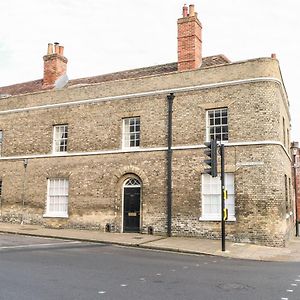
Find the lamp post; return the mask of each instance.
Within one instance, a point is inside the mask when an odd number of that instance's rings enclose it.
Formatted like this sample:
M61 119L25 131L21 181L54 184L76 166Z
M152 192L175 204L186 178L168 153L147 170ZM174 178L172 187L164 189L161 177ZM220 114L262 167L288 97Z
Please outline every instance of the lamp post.
M25 201L25 194L26 180L28 161L28 160L26 157L23 161L24 171L23 183L22 194L22 208L21 225L25 224L24 223L24 217Z

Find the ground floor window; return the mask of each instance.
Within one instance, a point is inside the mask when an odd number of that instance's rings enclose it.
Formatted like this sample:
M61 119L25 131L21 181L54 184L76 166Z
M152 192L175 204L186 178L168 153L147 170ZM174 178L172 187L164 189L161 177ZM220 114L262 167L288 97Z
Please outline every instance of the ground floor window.
M58 178L54 179L48 179L47 196L46 211L45 216L48 217L68 217L68 199L69 187L69 183L68 179L61 178Z
M207 174L202 174L202 214L199 220L210 220L221 221L221 183L220 176L214 178ZM228 198L225 202L225 206L228 210L228 221L235 221L235 208L234 185L234 175L230 173L225 173L225 187L228 193Z

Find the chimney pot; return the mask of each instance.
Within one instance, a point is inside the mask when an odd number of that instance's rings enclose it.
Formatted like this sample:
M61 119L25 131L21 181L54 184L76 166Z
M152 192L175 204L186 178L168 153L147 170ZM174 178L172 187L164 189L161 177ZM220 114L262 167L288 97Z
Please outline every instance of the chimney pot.
M59 44L60 43L56 42L54 44L55 53L58 54L59 52Z
M52 43L48 43L47 55L53 54L53 44Z
M62 57L63 56L64 48L64 46L59 46L59 53Z
M185 3L183 7L183 12L182 13L183 17L187 17L188 15L188 8Z
M190 4L189 7L189 16L195 16L195 11L194 4Z
M271 56L272 59L276 59L276 54L274 53L272 53Z

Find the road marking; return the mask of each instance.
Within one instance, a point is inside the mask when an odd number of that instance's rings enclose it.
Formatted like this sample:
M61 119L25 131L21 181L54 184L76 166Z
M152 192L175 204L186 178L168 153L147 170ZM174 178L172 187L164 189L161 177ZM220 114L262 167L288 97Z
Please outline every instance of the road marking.
M174 269L169 270L172 272L176 272L176 270Z
M161 276L161 273L157 273L156 276Z
M188 267L186 266L184 266L183 269L188 269Z
M141 278L138 280L142 281L145 281L145 278Z
M297 284L296 283L292 283L291 286L297 286Z
M129 285L127 284L122 284L119 286L123 287L127 287Z
M289 289L285 290L288 292L293 292L293 290Z
M300 282L300 279L295 279L296 282Z
M107 292L105 291L98 291L98 294L105 294Z
M77 241L73 241L71 242L54 243L40 244L30 244L26 245L8 246L4 246L0 247L0 250L6 249L10 249L27 248L42 247L55 246L60 245L58 246L64 245L75 244L79 244L83 242Z
M288 298L281 298L281 300L288 300Z

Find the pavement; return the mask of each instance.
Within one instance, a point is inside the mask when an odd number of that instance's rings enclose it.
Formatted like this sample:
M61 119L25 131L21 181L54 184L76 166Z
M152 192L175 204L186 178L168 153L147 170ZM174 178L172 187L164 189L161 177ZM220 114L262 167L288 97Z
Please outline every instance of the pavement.
M194 237L171 237L133 233L110 233L93 230L65 229L57 229L47 228L40 225L27 225L4 223L0 223L0 232L5 233L44 237L56 238L89 242L113 244L132 247L138 247L147 249L179 252L183 253L201 255L209 255L227 257L238 259L245 259L265 261L273 261L300 262L300 237L294 237L285 248L260 246L246 243L237 243L226 241L226 251L221 251L221 241L205 239Z

